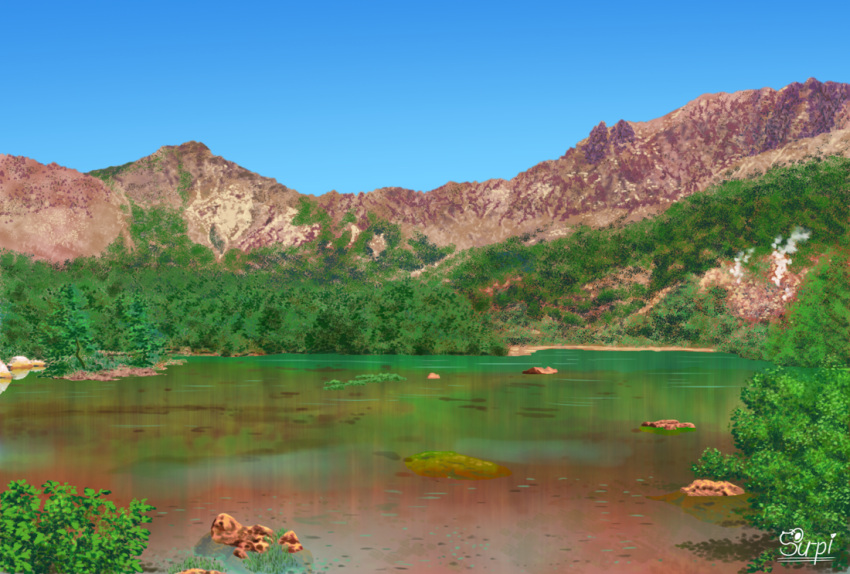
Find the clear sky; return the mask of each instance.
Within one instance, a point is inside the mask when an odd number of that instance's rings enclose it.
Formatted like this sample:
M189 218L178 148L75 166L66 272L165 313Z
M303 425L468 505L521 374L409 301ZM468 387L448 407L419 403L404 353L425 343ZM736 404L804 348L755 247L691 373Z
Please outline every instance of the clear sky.
M0 91L0 152L87 171L137 160L166 145L203 141L213 153L306 194L355 193L393 185L427 192L448 182L511 178L542 161L560 157L601 121L646 121L674 110L702 94L782 86L814 77L821 81L850 82L847 36L850 3L844 2L586 2L490 2L384 0L242 2L125 1L6 2L0 16L0 54L4 63Z

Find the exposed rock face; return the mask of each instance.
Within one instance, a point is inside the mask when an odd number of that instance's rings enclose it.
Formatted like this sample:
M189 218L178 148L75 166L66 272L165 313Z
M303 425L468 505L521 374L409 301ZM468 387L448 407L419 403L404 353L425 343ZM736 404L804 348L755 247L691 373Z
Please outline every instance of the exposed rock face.
M690 485L681 488L681 491L686 493L689 496L735 496L744 494L744 490L737 486L726 481L721 481L701 480L694 480Z
M125 228L124 215L120 207L127 202L99 180L56 164L44 165L29 158L0 154L0 248L31 254L41 259L57 262L101 253Z
M636 221L665 210L674 202L726 179L750 177L771 167L814 156L835 154L850 157L850 85L810 79L803 84L793 83L778 91L770 88L703 95L661 118L645 122L618 121L612 128L600 122L587 137L556 160L545 161L509 180L493 179L478 183L449 183L427 193L399 188L384 188L354 195L329 192L316 199L337 223L350 209L358 219L351 231L366 229L368 210L399 225L405 237L418 230L439 246L453 243L460 249L488 244L527 232L542 238L562 237L579 222L595 227ZM164 205L182 209L192 240L209 246L220 253L233 248L247 250L271 244L298 245L316 237L318 226L290 224L302 195L269 178L262 177L215 155L201 143L189 142L179 146L166 146L146 158L109 171L108 183L53 164L47 167L27 158L0 155L0 246L54 261L99 253L128 227L129 200L145 207Z
M534 375L547 374L555 374L558 372L557 369L552 368L548 366L544 368L538 367L533 367L524 371L523 370L523 374L530 374Z
M681 428L695 428L695 424L688 422L680 422L674 419L667 419L651 422L643 422L640 426L645 427L657 428L667 430L675 430Z

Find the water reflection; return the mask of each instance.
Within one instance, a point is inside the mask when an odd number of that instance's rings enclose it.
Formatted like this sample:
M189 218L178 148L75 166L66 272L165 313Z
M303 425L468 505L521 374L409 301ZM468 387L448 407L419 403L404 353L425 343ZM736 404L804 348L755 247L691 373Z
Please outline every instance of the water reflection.
M472 567L494 573L575 571L580 572L695 572L708 565L676 544L722 538L725 519L703 501L693 508L678 500L653 500L691 482L690 465L707 446L730 451L729 416L739 402L739 386L764 365L721 355L694 357L686 353L620 353L564 350L540 352L530 357L390 357L288 356L237 358L196 358L157 377L133 377L111 382L35 380L9 388L0 404L0 435L3 441L2 484L25 477L31 485L51 480L113 491L110 500L125 508L134 496L156 506L148 551L142 557L151 572L166 572L165 560L190 550L221 511L244 523L293 528L316 559L317 571L372 572L400 568L445 572ZM453 452L508 468L512 475L478 481L419 476L404 460L421 452ZM673 437L636 431L642 421L670 418L695 422L698 431ZM379 383L325 392L325 381L388 371L406 377L408 381ZM558 367L558 376L523 376L525 368L544 365ZM428 372L439 372L441 379L427 379Z

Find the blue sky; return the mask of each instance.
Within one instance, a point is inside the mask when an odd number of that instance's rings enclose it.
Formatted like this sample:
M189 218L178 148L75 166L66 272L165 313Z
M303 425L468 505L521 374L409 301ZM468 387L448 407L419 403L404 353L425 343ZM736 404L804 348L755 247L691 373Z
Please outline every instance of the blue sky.
M850 82L845 29L850 7L776 2L474 2L348 1L250 2L8 2L0 20L0 49L5 65L0 91L0 151L86 171L136 160L166 146L193 140L204 142L214 153L306 194L355 193L391 185L427 191L449 182L510 178L542 161L560 157L600 122L645 121L664 115L704 93L780 87L814 77L821 81Z

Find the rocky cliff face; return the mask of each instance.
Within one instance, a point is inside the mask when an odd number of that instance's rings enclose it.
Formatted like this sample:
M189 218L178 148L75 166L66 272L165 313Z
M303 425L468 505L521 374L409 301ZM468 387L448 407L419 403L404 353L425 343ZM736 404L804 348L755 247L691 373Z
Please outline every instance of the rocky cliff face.
M125 215L121 208L127 201L95 178L54 164L44 165L31 159L0 154L0 248L31 254L40 259L59 262L78 257L100 254L126 227Z
M527 232L550 238L565 234L579 222L598 228L619 220L625 224L661 212L675 201L727 179L750 177L773 166L817 156L850 154L850 84L822 83L812 78L803 84L793 83L778 91L768 88L731 93L706 94L663 117L647 122L620 121L610 128L601 122L589 135L557 160L545 161L507 181L500 179L469 183L450 183L426 193L400 188L384 188L363 194L326 193L316 200L338 222L349 209L355 212L360 230L365 227L368 210L397 223L408 236L417 228L439 246L453 243L460 249L496 242ZM31 160L0 155L0 221L14 222L14 227L0 228L0 245L53 260L98 252L127 227L120 210L131 200L144 206L163 205L182 207L192 239L221 251L234 248L246 250L275 243L298 245L316 236L317 227L291 225L301 194L216 156L203 144L191 142L178 146L165 146L150 156L119 168L101 169L104 182L58 166L42 166Z

